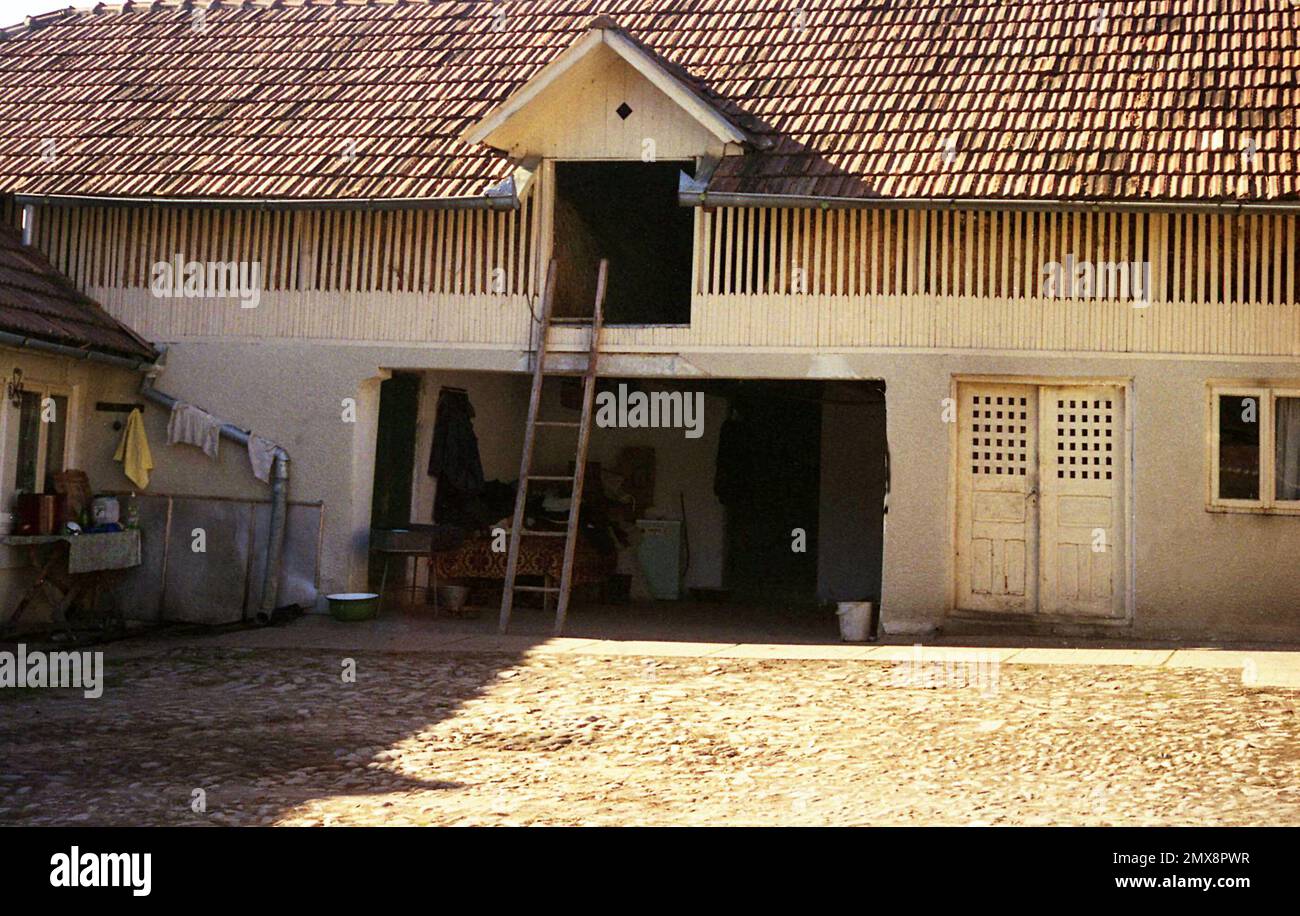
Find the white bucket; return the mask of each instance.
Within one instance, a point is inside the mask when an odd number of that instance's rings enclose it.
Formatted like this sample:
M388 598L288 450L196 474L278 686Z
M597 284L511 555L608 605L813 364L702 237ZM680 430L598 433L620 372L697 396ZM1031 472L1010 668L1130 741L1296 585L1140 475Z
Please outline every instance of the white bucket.
M842 641L858 642L867 640L873 606L871 601L864 602L839 602L837 606L837 614Z

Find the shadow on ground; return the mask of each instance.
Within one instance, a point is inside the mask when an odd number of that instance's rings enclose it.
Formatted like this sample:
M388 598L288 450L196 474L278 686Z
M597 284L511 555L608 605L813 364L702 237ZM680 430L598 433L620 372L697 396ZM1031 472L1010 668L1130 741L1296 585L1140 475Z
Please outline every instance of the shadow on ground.
M247 649L192 645L151 650L148 639L118 645L131 651L109 654L102 698L86 699L79 690L0 691L0 824L271 824L292 808L320 796L360 796L445 790L460 787L454 775L414 779L387 765L391 747L437 726L520 661L520 654L500 653L467 657L394 655L379 651Z

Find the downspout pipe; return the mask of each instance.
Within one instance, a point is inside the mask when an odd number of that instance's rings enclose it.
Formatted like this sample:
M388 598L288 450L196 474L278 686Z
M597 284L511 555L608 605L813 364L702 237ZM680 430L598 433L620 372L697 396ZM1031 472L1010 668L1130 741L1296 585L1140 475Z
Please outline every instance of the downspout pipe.
M257 623L268 624L276 607L278 585L283 563L283 551L286 528L290 457L281 445L275 444L273 451L274 458L271 473L271 504L270 527L260 602L256 617ZM147 399L170 411L180 400L156 389L153 375L146 375L141 384L141 393ZM221 436L247 447L251 432L224 421L219 431Z

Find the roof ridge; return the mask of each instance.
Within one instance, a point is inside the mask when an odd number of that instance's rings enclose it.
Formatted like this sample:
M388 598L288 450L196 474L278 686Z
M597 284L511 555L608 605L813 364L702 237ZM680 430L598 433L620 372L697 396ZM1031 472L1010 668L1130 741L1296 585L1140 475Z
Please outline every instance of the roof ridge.
M448 0L123 0L117 3L100 2L90 8L69 6L50 12L26 16L23 21L13 25L0 27L0 41L25 33L37 30L47 25L67 18L171 10L214 9L273 9L305 7L437 5Z
M40 14L29 15L21 22L10 26L0 27L0 40L4 40L13 34L34 31L54 22L83 12L70 5L63 8Z

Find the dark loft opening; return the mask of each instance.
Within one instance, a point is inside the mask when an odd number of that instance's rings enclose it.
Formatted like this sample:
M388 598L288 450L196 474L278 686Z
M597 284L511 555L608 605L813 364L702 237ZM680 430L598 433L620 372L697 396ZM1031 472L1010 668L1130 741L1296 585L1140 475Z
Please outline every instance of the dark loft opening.
M605 321L611 324L689 324L693 217L691 208L679 206L677 196L679 171L693 171L690 163L592 162L562 162L556 164L555 254L558 264L555 316L580 317L592 314L598 261L605 257L611 262L605 305Z

